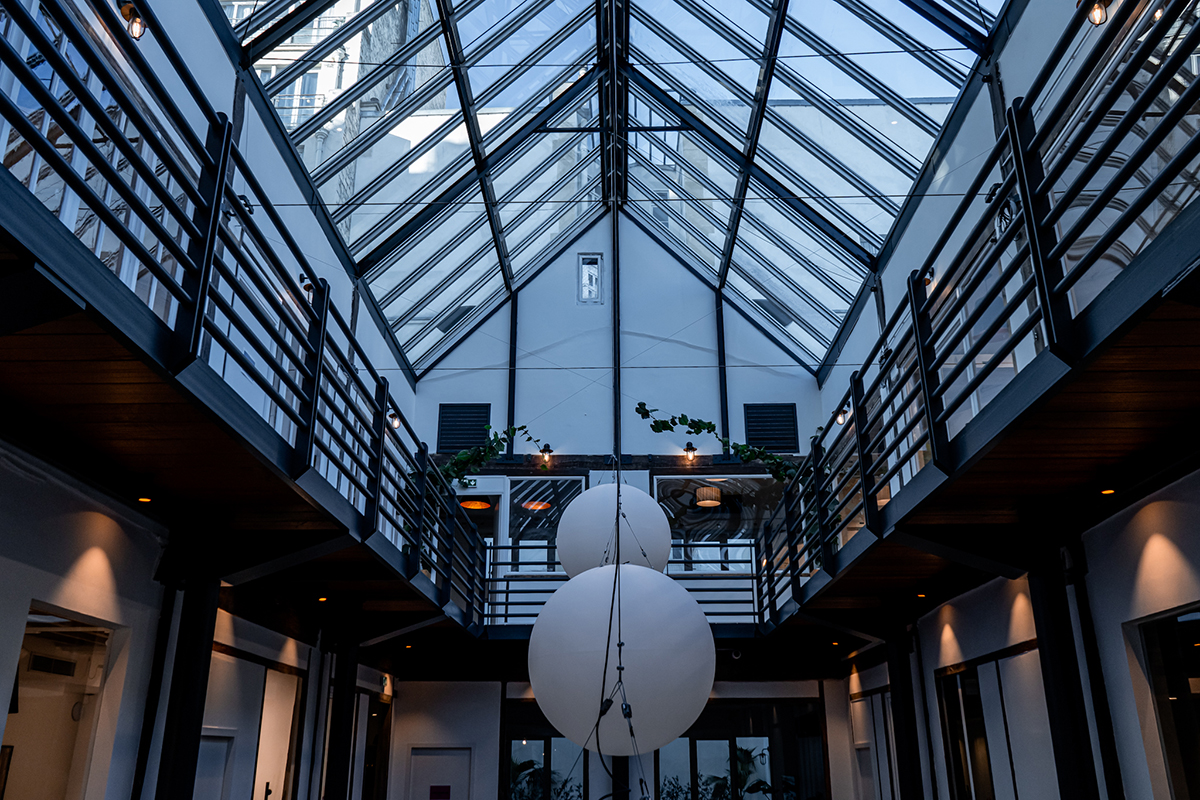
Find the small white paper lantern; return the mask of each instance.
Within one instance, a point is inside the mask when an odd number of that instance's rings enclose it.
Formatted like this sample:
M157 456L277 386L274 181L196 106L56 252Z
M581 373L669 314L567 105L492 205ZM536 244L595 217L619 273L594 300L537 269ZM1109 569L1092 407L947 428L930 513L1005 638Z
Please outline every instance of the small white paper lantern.
M628 565L620 567L620 640L615 614L608 637L616 565L592 569L568 581L551 596L539 615L531 635L528 654L530 682L540 709L559 732L580 746L607 755L634 755L634 745L621 703L629 702L638 753L649 753L677 739L696 721L711 694L715 673L715 647L708 621L698 603L674 580L655 570ZM623 679L625 701L619 691L597 727L607 643L608 665L602 697L610 697L620 675ZM625 670L618 671L618 641L625 642L620 656Z
M666 568L670 553L671 541L670 525L665 513L656 501L643 491L624 485L620 486L620 502L624 518L617 520L618 484L605 484L585 491L569 503L559 521L556 540L559 560L568 576L573 577L595 567L616 563L616 530L620 529L620 553L622 562L662 571Z

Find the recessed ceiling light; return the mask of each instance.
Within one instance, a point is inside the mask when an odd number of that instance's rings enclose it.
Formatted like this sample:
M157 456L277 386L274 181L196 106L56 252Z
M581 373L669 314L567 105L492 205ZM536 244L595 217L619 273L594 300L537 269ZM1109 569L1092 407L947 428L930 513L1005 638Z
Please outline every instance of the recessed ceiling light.
M924 594L917 594L917 597L920 598L924 598L927 596Z
M535 500L530 500L523 503L522 507L527 510L534 511L542 511L550 509L552 507L550 502Z
M839 643L835 641L835 642L830 643L834 646L837 646Z
M149 497L140 497L136 499L140 503L149 503L153 500Z
M318 602L325 602L327 601L327 597L318 597Z
M1104 489L1099 492L1103 495L1111 495L1115 494L1115 490L1113 489Z
M412 649L412 645L406 645L406 649Z

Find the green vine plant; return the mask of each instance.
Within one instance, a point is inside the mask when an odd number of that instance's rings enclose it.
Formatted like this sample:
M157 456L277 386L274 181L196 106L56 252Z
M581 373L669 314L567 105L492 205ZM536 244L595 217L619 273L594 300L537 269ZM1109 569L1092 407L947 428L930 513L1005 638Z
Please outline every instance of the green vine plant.
M471 474L478 474L484 465L500 456L507 448L509 444L521 441L534 444L540 444L541 440L533 437L528 431L527 426L510 427L501 431L492 431L490 424L485 428L491 432L486 444L463 450L457 453L439 469L448 482L456 481L461 485L466 486L466 475ZM548 470L548 466L544 462L538 467L543 470Z
M736 442L718 435L716 423L683 414L678 414L663 418L656 416L657 409L648 408L646 402L638 402L635 411L642 419L651 421L650 426L651 430L656 433L675 432L680 426L690 435L698 438L705 435L712 435L721 445L745 464L758 463L762 464L770 475L778 481L785 483L796 477L801 472L801 465L762 448ZM817 434L813 435L814 443L822 428L817 428ZM810 476L802 474L801 479L805 480Z

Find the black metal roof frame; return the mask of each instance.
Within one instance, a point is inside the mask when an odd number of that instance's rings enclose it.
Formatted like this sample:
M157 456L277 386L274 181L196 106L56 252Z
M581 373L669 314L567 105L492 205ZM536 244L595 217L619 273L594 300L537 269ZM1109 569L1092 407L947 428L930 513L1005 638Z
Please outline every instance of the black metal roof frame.
M594 12L579 12L482 93L473 91L469 71L521 27L537 19L555 0L530 0L514 9L476 42L463 46L459 22L489 0L426 0L436 7L436 23L416 34L327 105L289 132L294 145L301 143L372 89L376 82L432 46L443 48L443 68L311 173L317 186L329 181L382 138L398 122L453 85L459 108L434 133L331 212L339 223L455 131L465 127L468 148L373 225L355 250L356 278L367 283L393 266L408 244L477 192L484 210L469 230L487 221L497 273L503 285L463 315L460 300L473 297L488 281L478 277L465 288L456 282L489 255L476 251L432 287L424 286L405 315L387 313L388 303L417 283L419 270L399 279L377 299L394 333L443 292L452 295L402 346L419 369L439 357L483 315L498 307L541 267L535 255L524 270L513 269L513 253L526 249L527 241L509 243L510 230L531 216L535 200L507 226L501 210L509 198L496 196L494 177L549 133L598 133L599 193L588 184L568 200L553 199L567 209L579 204L576 221L593 222L602 212L628 212L631 162L630 135L658 135L655 146L668 152L667 131L686 131L690 140L717 154L737 174L712 285L716 292L728 292L731 271L737 270L742 283L770 298L771 290L737 262L751 256L754 268L821 311L822 325L795 316L810 344L793 340L811 366L820 363L836 339L824 330L841 323L838 312L810 295L788 272L745 241L744 232L768 228L745 208L749 197L768 204L772 214L783 214L799 234L822 249L814 256L804 252L810 246L782 235L776 245L849 307L874 271L883 240L786 164L759 149L766 120L894 219L900 207L847 164L792 125L770 105L771 88L775 81L825 115L912 182L917 178L921 163L780 59L781 40L789 34L925 133L935 137L941 126L923 110L788 13L789 0L745 0L768 18L763 44L717 15L703 0L675 0L681 8L760 67L752 95L632 0L595 0ZM485 133L479 119L483 107L594 18L597 42L574 66L563 66L546 89L566 86L545 103L546 91L535 93L509 115L520 127ZM243 43L243 66L269 55L334 5L337 0L273 0L234 28ZM745 132L723 122L723 114L632 45L639 67L631 63L631 24L636 20L750 109ZM899 0L974 55L986 55L992 17L964 0ZM944 80L962 87L967 72L937 49L927 47L884 14L858 0L832 0ZM400 4L419 0L377 0L265 82L267 96L280 95L310 68ZM657 127L630 125L630 97L637 90L677 123ZM599 109L597 123L574 127L559 118L593 95ZM407 346L457 315L442 341L412 358ZM694 199L681 198L683 209L667 215L686 229L688 213L712 223L712 212ZM558 180L538 199L550 202L569 182ZM561 253L561 240L543 247L542 258ZM669 233L656 237L674 247L687 246ZM831 277L822 262L840 265L841 277ZM563 150L558 146L541 165L553 165ZM653 214L641 214L641 227L654 224ZM564 228L567 237L584 226L572 223ZM687 159L675 152L676 165Z

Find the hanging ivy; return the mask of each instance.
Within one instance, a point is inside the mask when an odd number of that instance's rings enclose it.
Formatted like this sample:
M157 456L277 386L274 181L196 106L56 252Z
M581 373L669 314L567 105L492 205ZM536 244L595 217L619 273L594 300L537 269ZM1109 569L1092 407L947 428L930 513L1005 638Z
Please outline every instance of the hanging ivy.
M489 424L486 429L491 432L487 442L483 445L463 450L457 453L445 464L441 466L440 471L447 481L457 481L464 486L467 474L478 474L487 463L494 460L507 450L509 444L521 441L540 445L541 440L533 437L528 431L527 426L510 427L496 433ZM544 463L538 466L543 470L548 470L548 466Z

